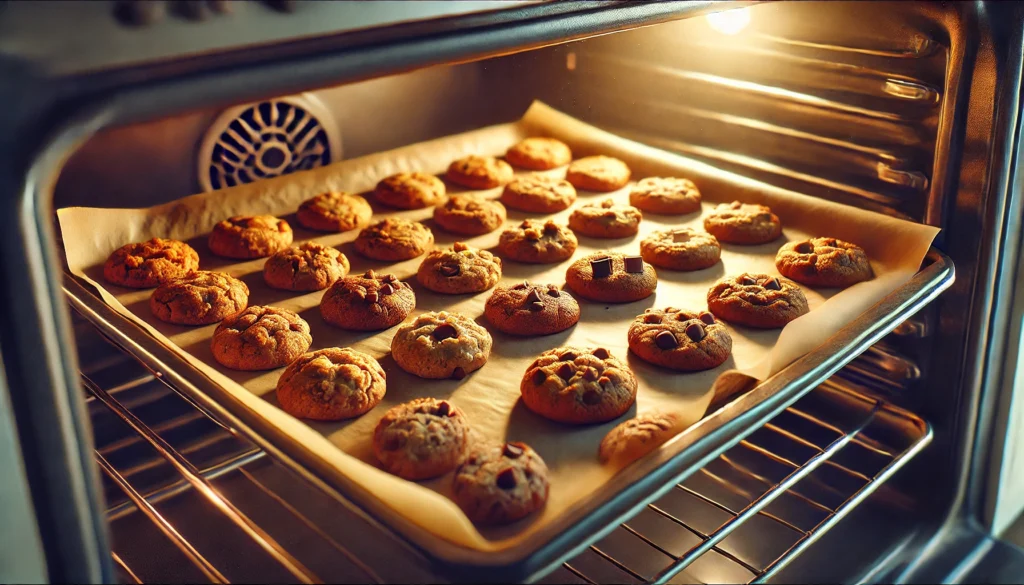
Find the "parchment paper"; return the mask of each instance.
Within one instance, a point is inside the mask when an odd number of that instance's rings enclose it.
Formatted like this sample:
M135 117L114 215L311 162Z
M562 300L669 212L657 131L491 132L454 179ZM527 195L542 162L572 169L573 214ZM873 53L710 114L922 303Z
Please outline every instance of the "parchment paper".
M148 209L67 208L58 211L69 269L95 287L105 302L180 353L239 402L300 443L393 510L434 535L470 549L495 551L518 544L583 500L616 472L597 463L598 442L611 427L638 412L659 408L681 412L690 425L703 417L716 388L721 395L769 376L811 350L917 272L937 229L784 191L601 131L536 102L520 121L482 129L334 164L328 167L190 197ZM210 253L205 238L215 223L231 215L269 213L286 218L295 230L295 244L312 239L338 247L350 258L353 273L384 269L413 284L418 299L415 314L433 310L459 311L484 323L483 306L488 294L448 296L427 292L414 278L422 257L390 265L361 258L350 245L358 231L329 235L304 230L294 218L294 210L305 199L329 189L366 193L384 176L403 171L443 172L451 160L472 153L499 155L526 136L553 136L570 144L575 157L604 153L627 161L635 179L651 176L691 177L703 192L705 211L716 203L737 200L769 204L784 222L784 238L763 246L723 245L722 262L709 269L690 273L660 270L657 293L644 301L618 305L581 301L580 324L566 332L540 338L514 338L491 330L495 346L486 366L461 381L425 381L403 372L389 356L394 328L380 333L349 333L324 324L317 309L323 291L300 295L268 288L262 281L263 259L241 262L220 259ZM381 405L360 418L338 424L298 421L278 408L273 390L282 369L265 372L233 372L215 363L208 346L215 325L193 328L170 325L153 318L147 306L151 290L137 291L112 286L102 279L102 263L116 247L156 236L186 240L200 253L201 269L226 271L248 283L251 305L273 305L297 311L312 326L313 349L333 346L352 347L377 357L387 373L387 393ZM774 253L788 240L821 234L861 244L872 260L876 278L841 291L804 287L812 311L780 331L761 331L728 324L734 340L733 356L721 367L701 373L677 374L646 364L627 352L626 331L631 320L649 306L705 309L707 288L722 275L753 271L775 274ZM448 398L464 409L479 440L521 440L533 446L550 466L551 494L544 511L508 527L479 531L448 498L451 475L418 484L400 479L377 468L369 443L373 428L388 407L422 396ZM542 351L559 345L603 346L628 361L639 381L637 404L624 418L597 426L564 426L529 413L519 401L519 382L527 365ZM665 216L646 214L636 237L601 241L582 236L575 258L603 248L638 253L640 240L651 231L681 224L702 228L700 214ZM556 265L527 265L504 261L503 285L524 280L562 285L571 259ZM475 238L456 238L433 225L430 209L396 212L375 206L375 220L390 215L425 221L442 247L460 239L478 247L494 249L500 230ZM610 197L627 202L629 186L610 195L581 191L576 206ZM508 224L517 223L530 215L510 209ZM501 188L479 192L482 197L497 198ZM554 215L564 223L571 210ZM564 176L565 168L548 172Z

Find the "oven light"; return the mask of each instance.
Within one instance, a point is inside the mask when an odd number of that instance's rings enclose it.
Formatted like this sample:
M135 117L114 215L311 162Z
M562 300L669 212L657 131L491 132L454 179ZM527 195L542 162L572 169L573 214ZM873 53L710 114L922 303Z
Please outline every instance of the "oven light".
M713 13L706 15L707 21L710 27L717 32L728 35L734 35L738 33L748 26L751 20L749 7L736 9Z

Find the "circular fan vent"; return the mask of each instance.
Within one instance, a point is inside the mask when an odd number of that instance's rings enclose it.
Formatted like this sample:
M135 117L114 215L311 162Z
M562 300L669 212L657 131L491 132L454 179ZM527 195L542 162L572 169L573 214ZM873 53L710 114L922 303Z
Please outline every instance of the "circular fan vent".
M308 93L297 96L280 98L232 108L222 113L207 132L201 147L198 163L198 175L202 188L207 191L254 182L258 180L322 166L341 159L341 146L340 133L329 112L318 99Z

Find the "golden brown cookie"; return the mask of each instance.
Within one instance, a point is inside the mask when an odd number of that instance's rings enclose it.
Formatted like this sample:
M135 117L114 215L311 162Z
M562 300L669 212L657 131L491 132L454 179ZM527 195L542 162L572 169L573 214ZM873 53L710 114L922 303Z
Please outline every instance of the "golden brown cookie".
M634 206L617 204L611 199L607 199L599 203L586 204L576 208L569 217L569 225L575 232L595 238L623 238L637 234L642 215Z
M320 305L321 315L326 322L344 329L360 331L375 331L389 328L402 322L416 306L415 295L410 285L400 281L394 274L378 274L371 270L362 275L343 278L334 283L323 295Z
M243 311L225 319L216 328L211 341L212 354L218 363L234 370L252 371L273 369L287 365L307 351L313 340L308 323L292 311L271 306L250 306Z
M412 173L400 173L387 177L378 183L374 191L374 195L378 201L388 206L400 209L418 209L433 206L443 201L446 194L446 189L443 181L437 177L426 173L414 172Z
M749 245L768 243L780 237L782 233L782 228L780 220L767 206L756 204L745 204L735 201L729 204L718 204L704 219L704 228L721 242Z
M719 262L721 254L721 247L716 238L705 232L686 227L682 227L671 230L657 231L651 233L641 241L640 250L644 260L660 268L684 271L692 271L711 267Z
M470 443L469 426L464 413L449 401L430 398L420 398L391 408L380 420L374 431L372 442L374 454L385 470L406 479L421 480L442 475L457 468L465 458Z
M807 300L799 286L788 279L775 277L765 274L745 273L737 276L722 278L711 287L707 296L709 310L717 317L731 322L758 328L780 328L809 311Z
M300 292L322 290L347 274L350 268L349 262L345 255L335 248L322 245L316 242L308 242L277 252L266 261L263 271L264 281L272 288Z
M606 348L590 348L560 347L542 353L527 369L521 383L521 391L523 402L530 410L546 418L559 422L577 424L599 423L617 418L629 410L636 398L637 382L631 371L625 363L612 356Z
M373 212L368 202L361 196L343 192L331 191L317 195L301 204L297 212L297 218L300 224L309 229L328 232L344 232L368 224Z
M451 196L446 202L435 207L433 218L436 223L446 231L457 234L474 236L484 234L493 231L502 225L506 218L506 210L501 203L476 197L472 195L464 194Z
M548 170L568 164L572 159L571 149L564 143L556 139L544 137L532 137L524 139L507 150L505 158L510 164L516 167L532 170Z
M245 283L224 273L204 271L199 271L179 279L163 284L154 291L150 299L150 309L155 316L165 322L183 325L205 325L220 321L245 309L248 302L249 291Z
M145 242L128 244L114 251L105 261L103 273L105 280L116 285L133 288L152 288L194 272L199 269L199 257L196 251L186 243L170 239L153 238Z
M258 215L254 216L236 216L220 222L213 229L208 239L208 244L211 252L222 257L234 259L249 259L269 256L291 245L293 238L292 229L286 221L269 215Z
M725 362L731 353L732 339L728 331L708 312L696 313L670 307L663 309L648 309L642 314L635 318L628 331L628 343L631 351L645 361L661 366L682 371L699 371L714 368Z
M513 176L512 168L504 161L488 156L469 155L451 163L446 174L446 178L453 183L471 189L488 189L501 186L510 181Z
M460 379L483 366L490 355L492 340L488 332L473 320L460 314L441 311L425 313L398 329L392 341L392 358L407 372L424 378L435 379L451 378Z
M548 469L541 457L531 448L523 443L515 442L502 445L491 445L473 450L456 472L452 485L454 499L470 520L478 524L491 525L508 524L527 516L545 506L549 492Z
M501 260L488 251L471 247L461 242L456 242L451 249L433 251L429 253L419 267L417 275L419 282L432 291L444 294L464 294L481 292L494 286L501 277Z
M429 228L420 223L398 218L388 218L371 225L362 230L354 242L355 249L362 255L374 260L389 261L407 260L421 255L434 244L434 236Z
M526 175L514 179L505 186L500 201L506 206L511 208L534 213L553 213L567 209L576 201L577 195L575 188L566 180L542 175Z
M506 258L525 263L556 263L570 258L578 246L578 241L574 233L566 226L550 220L543 222L539 220L527 219L517 226L506 229L500 236L498 246L499 250Z
M657 275L655 270L639 256L631 256L615 252L598 252L579 259L568 268L565 281L571 289L581 297L594 301L617 303L637 301L648 297L655 291L657 284Z
M382 399L386 392L386 374L377 361L370 355L351 349L332 347L304 354L290 364L279 379L276 388L276 397L283 410L296 417L315 420L334 421L347 419L362 415L375 407Z
M600 155L581 158L572 162L567 170L566 179L578 189L603 192L615 191L625 186L629 180L631 172L628 166L621 160L611 157Z
M701 210L701 195L695 184L687 179L671 177L649 177L641 180L633 187L630 193L630 203L641 210L664 215L675 215L692 213Z
M844 287L873 278L873 272L865 251L857 245L833 238L812 238L812 239L786 243L779 251L776 257L776 266L781 274L803 284L822 287Z
M574 298L554 285L535 285L526 281L512 286L497 288L486 301L484 313L490 323L497 329L508 334L524 336L542 336L564 331L578 322L580 315L580 307Z
M621 467L653 451L685 429L684 420L680 415L670 412L652 412L641 414L614 427L602 440L599 447L599 461Z

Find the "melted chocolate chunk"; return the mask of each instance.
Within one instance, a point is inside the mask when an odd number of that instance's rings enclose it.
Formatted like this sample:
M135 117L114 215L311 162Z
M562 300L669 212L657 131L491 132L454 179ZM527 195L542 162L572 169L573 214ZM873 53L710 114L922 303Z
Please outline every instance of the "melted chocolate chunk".
M591 354L600 359L607 359L610 357L610 353L607 349L603 348L596 348Z
M699 315L699 319L704 323L708 325L712 325L716 323L715 318L710 312L705 311Z
M541 297L538 291L535 289L529 293L525 299L526 303L533 303L542 301Z
M661 349L668 350L676 348L678 345L678 341L672 333L668 331L661 331L655 337L655 344Z
M435 413L438 416L443 416L441 417L449 416L452 410L450 403L445 401L441 401L438 405L438 407Z
M574 361L578 355L571 351L567 351L559 355L559 361Z
M457 264L446 263L439 266L439 272L443 275L447 277L452 277L456 276L460 274L461 270L460 266Z
M442 341L446 339L458 337L458 332L454 326L448 323L442 323L436 327L432 334L433 338L438 341Z
M374 291L369 291L366 296L366 300L371 303L375 303L379 301L379 296L378 292Z
M557 375L564 380L568 381L575 375L576 371L574 367L568 363L562 363L556 371Z
M751 277L747 275L743 275L738 279L738 283L742 285L747 286L756 284L756 280Z
M466 377L467 374L463 367L456 367L453 371L451 378L457 380L461 380Z
M591 367L586 369L583 375L583 379L590 381L596 381L599 377L599 372L594 368Z
M628 273L643 273L644 269L642 256L627 256L624 258L625 270Z
M611 276L613 270L613 266L611 258L603 258L591 261L591 266L594 278L605 278Z
M781 290L781 285L780 281L776 278L772 278L764 283L764 288L770 290Z
M513 286L514 291L515 290L523 290L529 287L530 286L528 281L524 281L522 282L517 284Z
M702 325L696 323L692 323L686 327L685 330L686 335L694 342L698 342L705 337L706 333Z
M504 456L512 459L516 459L524 453L524 449L514 443L505 443L503 450L503 454Z
M803 254L809 254L814 252L814 246L809 242L803 242L799 244L793 249L798 253Z
M532 382L536 385L542 385L547 378L547 374L543 371L539 369L534 371L532 378Z
M560 296L561 292L553 285L549 285L547 292L548 295L556 298Z
M506 468L497 474L496 479L496 483L499 488L507 490L516 488L517 482L513 468Z
M655 314L649 313L644 315L643 322L649 324L656 324L662 322L662 316Z

